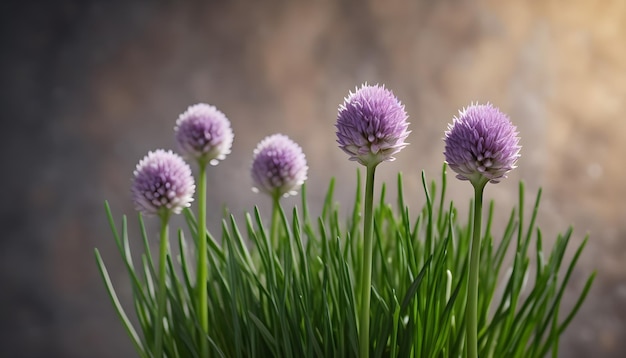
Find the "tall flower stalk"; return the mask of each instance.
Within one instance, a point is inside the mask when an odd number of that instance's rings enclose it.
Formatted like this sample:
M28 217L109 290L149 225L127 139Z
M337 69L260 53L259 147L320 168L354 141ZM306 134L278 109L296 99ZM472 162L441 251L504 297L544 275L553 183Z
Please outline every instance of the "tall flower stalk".
M254 150L251 172L254 192L262 192L272 197L272 218L270 232L270 237L273 245L276 246L278 242L278 232L280 208L280 198L296 194L296 190L304 183L307 178L308 167L305 156L300 146L284 134L274 134L263 139Z
M478 358L478 295L483 193L487 182L498 183L511 170L515 168L520 149L516 128L510 121L508 117L490 104L483 105L473 104L459 113L454 119L445 134L445 158L450 168L456 172L458 179L470 181L474 189L474 209L473 228L470 255L466 316L467 355L470 358Z
M364 202L364 226L363 261L361 270L360 289L361 305L358 318L359 326L359 357L369 357L370 343L369 335L370 323L370 304L371 296L372 274L373 247L374 243L373 234L374 227L373 212L373 199L375 172L376 167L378 163L366 166L366 182Z
M199 188L198 201L198 249L197 268L196 287L197 293L196 309L200 319L200 324L202 328L203 334L208 333L208 295L207 286L208 268L207 263L206 210L206 187L207 183L206 172L206 163L199 161L199 165L198 184ZM208 354L208 342L204 337L200 337L201 351L203 355Z
M230 153L234 137L230 123L226 116L215 107L204 103L200 103L189 107L186 111L179 116L175 128L176 139L179 146L186 156L196 161L199 169L198 178L199 195L198 200L198 250L196 288L196 308L204 336L208 333L208 297L207 284L208 271L207 259L206 212L207 164L216 165ZM204 337L200 337L202 357L208 356L208 342Z
M195 187L190 167L184 162L182 158L170 151L157 150L150 153L139 162L134 173L134 179L131 189L133 200L137 209L147 215L158 215L161 221L159 252L158 287L157 294L157 310L153 318L154 326L154 357L162 357L163 323L166 311L166 261L169 250L168 223L170 215L180 213L183 207L188 207L193 199Z
M350 156L350 160L356 161L367 168L366 179L364 220L363 235L363 258L359 282L361 291L360 296L361 303L358 314L359 330L359 356L363 358L369 357L370 343L369 335L370 317L370 306L372 278L373 238L374 221L373 216L373 205L375 170L378 164L384 161L394 161L393 156L406 146L405 140L410 132L408 128L407 116L404 107L391 91L381 86L370 86L365 84L349 95L339 109L336 127L337 140L340 148Z
M165 316L166 306L166 265L167 255L169 251L169 227L168 223L169 219L169 213L166 212L160 215L161 223L160 234L159 257L159 266L157 298L157 313L154 320L155 328L155 357L161 357L162 355L163 343L163 320Z

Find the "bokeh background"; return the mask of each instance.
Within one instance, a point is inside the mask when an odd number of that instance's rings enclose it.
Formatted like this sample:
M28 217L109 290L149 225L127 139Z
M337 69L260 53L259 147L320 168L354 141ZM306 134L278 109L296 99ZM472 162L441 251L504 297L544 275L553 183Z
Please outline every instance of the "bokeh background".
M335 145L334 125L337 108L350 89L364 82L386 84L405 103L411 122L410 146L378 171L379 181L393 182L397 171L403 171L412 206L420 207L419 180L422 169L431 178L438 178L443 158L443 131L459 109L473 101L492 102L508 114L521 132L522 158L509 179L486 190L505 217L515 201L518 180L526 180L530 200L540 186L545 188L539 223L549 240L572 224L575 228L572 244L577 246L588 232L591 238L564 299L570 306L586 277L595 269L599 275L585 305L562 340L561 357L626 357L626 194L624 158L626 154L626 6L625 0L513 1L448 0L188 1L7 1L0 2L0 157L2 161L0 218L0 357L134 357L134 352L108 300L93 259L93 247L100 248L124 302L130 302L129 287L105 220L103 201L108 198L118 218L125 213L131 216L131 234L138 231L128 189L134 166L147 151L158 147L175 148L172 129L176 118L190 103L207 102L216 105L230 117L236 135L232 155L209 172L209 199L217 212L222 203L238 214L257 205L267 209L267 199L251 192L248 171L253 147L266 135L281 131L300 143L309 158L309 189L314 213L319 207L329 178L338 177L338 200L346 207L353 195L355 166ZM471 190L466 182L451 181L449 196L460 203L467 202ZM217 230L220 218L211 215L209 225Z

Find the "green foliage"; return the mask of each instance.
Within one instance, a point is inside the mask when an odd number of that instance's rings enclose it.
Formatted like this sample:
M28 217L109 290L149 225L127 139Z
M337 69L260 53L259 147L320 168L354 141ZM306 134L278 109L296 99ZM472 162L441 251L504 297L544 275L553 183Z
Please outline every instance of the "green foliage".
M184 255L167 257L167 304L162 352L168 357L200 357L201 340L207 341L211 357L357 357L359 348L357 323L359 272L362 262L362 188L359 174L353 210L347 221L341 220L333 195L334 179L330 184L320 218L312 218L307 206L306 187L302 191L302 205L287 214L280 209L277 245L273 245L269 229L257 208L245 217L245 224L241 227L229 213L223 218L221 241L207 233L198 235L194 214L189 209L184 213L195 248L201 239L207 239L208 271L208 335L204 335L196 309L195 262ZM467 220L459 220L456 206L445 198L446 180L444 167L440 188L421 175L426 199L416 219L411 219L409 204L404 201L402 176L398 175L397 205L388 204L384 184L374 211L374 248L370 329L371 357L465 357L465 313L469 248L472 232L472 212ZM571 228L557 238L551 250L544 253L541 230L535 226L541 192L537 196L530 219L524 217L524 186L520 183L518 208L513 209L503 233L494 238L492 225L495 203L490 203L482 240L478 311L478 342L480 357L541 357L558 355L559 338L581 306L596 275L591 274L572 309L562 313L561 299L587 239L580 244L569 262L564 256L572 234ZM132 287L134 308L141 335L133 327L117 297L100 255L96 249L96 259L106 286L116 310L140 357L154 356L153 318L156 307L157 275L142 218L139 219L144 246L138 265L134 263L130 250L126 217L118 231L107 203L106 209L116 243L128 271ZM188 239L179 229L176 243L181 254L187 252ZM507 253L514 249L511 270L504 269Z

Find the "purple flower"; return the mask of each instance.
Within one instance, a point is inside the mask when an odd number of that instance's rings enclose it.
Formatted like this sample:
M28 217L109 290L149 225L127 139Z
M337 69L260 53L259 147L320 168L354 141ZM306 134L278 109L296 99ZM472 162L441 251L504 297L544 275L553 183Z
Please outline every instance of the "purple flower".
M204 103L200 103L189 107L186 111L179 116L175 127L176 139L181 149L188 157L193 158L202 163L218 164L218 161L223 159L230 153L234 135L229 121L225 115L215 107Z
M357 161L363 165L376 165L383 161L392 161L396 159L392 156L409 144L404 142L410 132L408 129L407 114L403 106L390 90L378 85L372 86L365 84L354 93L351 92L340 107L336 124L339 147L350 156L350 160Z
M482 182L490 181L497 184L510 170L515 169L520 149L517 129L510 121L508 117L490 104L483 105L473 104L459 112L459 116L454 118L453 122L445 133L445 159L451 169L455 171L458 179L471 181L473 185Z
M195 189L194 181L190 167L180 156L172 152L160 149L149 153L138 164L134 173L134 180L131 187L132 196L136 209L148 215L165 215L171 212L178 214L185 207L189 207L192 200Z
M302 185L307 178L307 173L308 169L305 156L300 146L284 135L280 134L274 134L263 139L258 145L254 151L251 174L254 185L253 190L266 193L273 197L295 195L295 191Z

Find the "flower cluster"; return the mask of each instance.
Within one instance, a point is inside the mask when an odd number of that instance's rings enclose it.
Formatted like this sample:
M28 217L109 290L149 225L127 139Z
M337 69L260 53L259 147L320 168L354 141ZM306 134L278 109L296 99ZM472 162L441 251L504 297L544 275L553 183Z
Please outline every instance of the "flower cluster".
M160 149L149 153L138 164L134 173L134 179L131 190L136 209L148 215L162 215L170 212L179 213L185 207L189 207L195 190L195 185L191 170L181 157L171 151L165 151Z
M365 84L353 93L350 93L339 110L336 126L337 141L341 149L350 156L350 160L356 161L365 166L378 164L383 161L393 161L395 154L408 145L405 141L409 133L408 129L407 114L404 107L391 91L382 86L370 86Z
M295 190L299 188L307 178L307 173L308 169L305 156L300 146L285 135L281 134L275 134L264 139L260 142L254 151L251 173L254 184L254 190L263 192L273 197L287 196L295 194Z
M508 117L490 104L483 105L473 104L459 112L459 116L454 118L453 122L445 133L445 148L444 155L449 167L457 173L457 179L468 180L474 184L484 181L498 183L510 171L515 168L518 159L520 150L518 134L515 127L510 121Z
M176 123L175 129L177 142L181 150L189 157L208 164L217 165L218 161L224 159L230 153L233 141L234 135L229 121L225 115L215 107L211 105L201 103L189 107L185 112L180 115Z
M180 213L182 208L190 206L195 189L194 180L190 168L180 156L171 151L157 150L150 153L140 161L134 173L134 179L131 190L136 209L148 215L162 215L168 213ZM300 146L284 135L276 134L263 139L254 151L251 173L255 191L261 191L273 197L293 195L306 179L308 169L305 156ZM224 114L213 106L201 103L191 106L179 116L175 128L176 138L179 146L186 156L197 160L202 166L207 163L216 164L230 153L234 135L230 123Z

